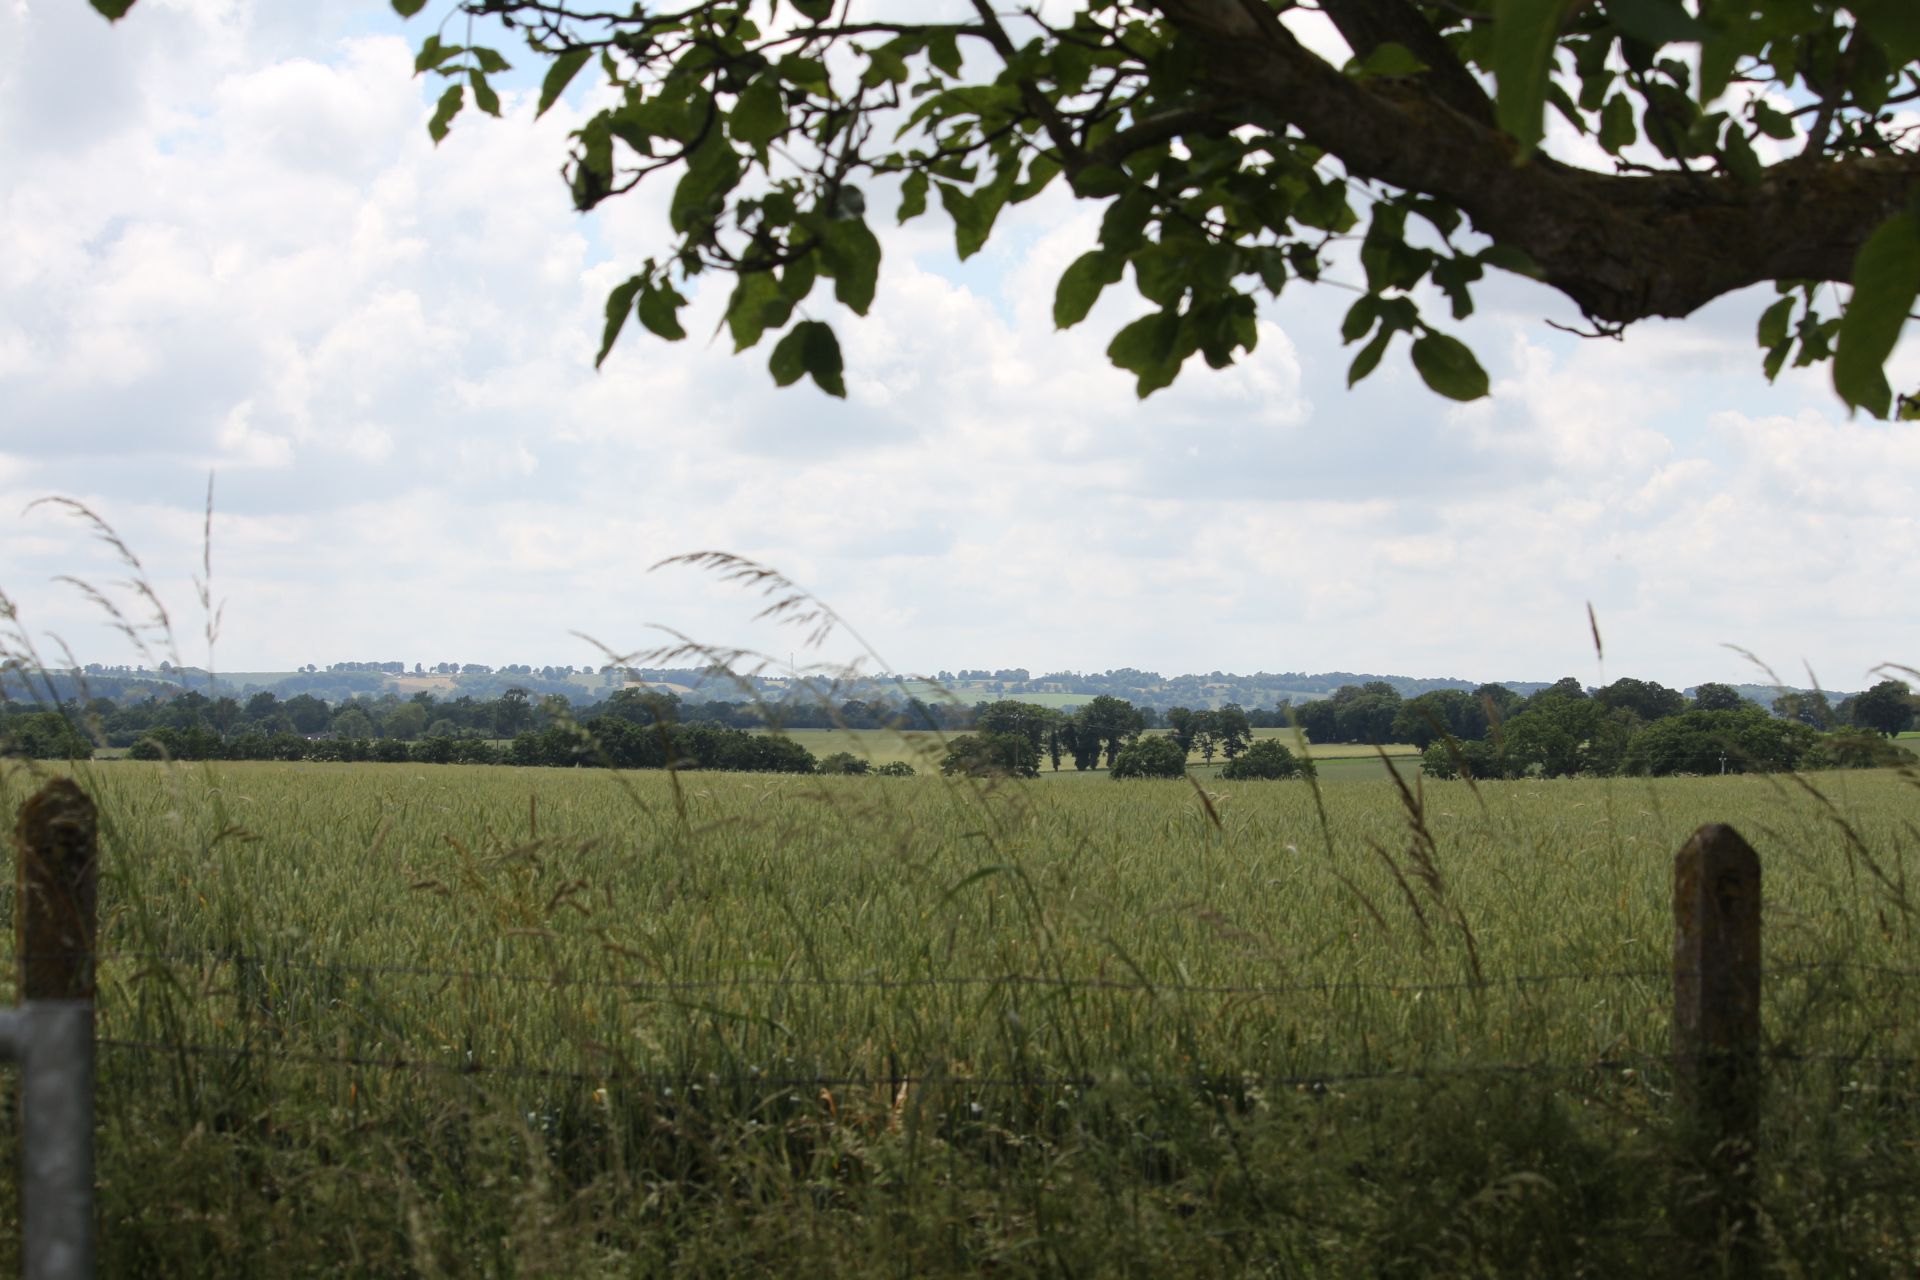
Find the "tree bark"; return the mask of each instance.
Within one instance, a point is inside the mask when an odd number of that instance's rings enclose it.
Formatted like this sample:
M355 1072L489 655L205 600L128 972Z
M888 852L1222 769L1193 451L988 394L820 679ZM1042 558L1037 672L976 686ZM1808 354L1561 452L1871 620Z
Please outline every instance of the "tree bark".
M1258 102L1292 124L1310 142L1342 160L1349 173L1444 200L1462 210L1480 233L1530 254L1551 284L1596 320L1624 324L1655 316L1683 317L1717 297L1761 281L1783 279L1848 281L1859 247L1878 225L1903 208L1920 177L1920 156L1909 154L1786 161L1768 168L1759 187L1704 173L1604 174L1565 165L1542 153L1516 165L1517 146L1420 45L1411 47L1435 72L1361 85L1307 50L1259 0L1160 0L1159 8L1203 50L1206 86L1223 96ZM1398 0L1329 0L1324 7L1352 42L1418 39L1392 12Z

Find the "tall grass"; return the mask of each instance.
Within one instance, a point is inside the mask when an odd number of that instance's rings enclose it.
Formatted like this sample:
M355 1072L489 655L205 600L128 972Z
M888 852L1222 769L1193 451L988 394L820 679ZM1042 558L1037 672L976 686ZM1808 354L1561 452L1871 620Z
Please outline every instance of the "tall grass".
M115 761L82 771L106 823L99 1099L103 1260L118 1275L1162 1275L1704 1274L1674 1228L1691 1176L1666 1139L1670 857L1699 821L1733 821L1758 847L1767 871L1768 1143L1760 1188L1768 1258L1786 1274L1911 1274L1916 1262L1914 935L1907 885L1913 790L1890 771L1789 780L1760 777L1435 786L1404 799L1390 782L1326 786L1323 820L1302 783L1255 783L1206 794L1180 782L1091 787L434 766L146 765ZM3 783L11 807L38 781L18 768Z

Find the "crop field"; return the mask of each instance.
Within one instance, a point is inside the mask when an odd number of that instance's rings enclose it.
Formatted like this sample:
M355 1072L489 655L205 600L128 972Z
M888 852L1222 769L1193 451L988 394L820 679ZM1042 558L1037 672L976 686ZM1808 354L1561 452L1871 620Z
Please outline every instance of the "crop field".
M790 729L785 733L821 758L843 750L877 764L905 760L924 773L936 773L943 751L933 734L903 734L887 729ZM1386 780L1388 776L1374 746L1353 744L1308 744L1307 751L1318 762L1323 781ZM1106 768L1078 770L1065 758L1056 772L1043 756L1040 778L1055 780L1110 780ZM1195 774L1206 781L1215 777L1226 761L1218 755L1210 766L1196 752L1188 758ZM1251 732L1255 739L1274 737L1295 751L1300 740L1291 729L1257 728ZM1418 749L1408 744L1390 744L1380 749L1394 758L1411 757L1410 768L1418 770Z
M1914 781L1900 773L1427 786L1410 805L1392 782L1091 785L398 765L154 764L114 761L81 768L105 828L98 1100L103 1274L153 1276L1359 1276L1717 1274L1674 1242L1698 1182L1671 1139L1670 864L1699 822L1734 822L1765 865L1768 1071L1760 1198L1766 1261L1782 1275L1912 1275L1920 1266L1919 998L1910 874ZM15 768L4 785L13 807L40 778ZM16 1266L12 1221L0 1223L0 1267Z

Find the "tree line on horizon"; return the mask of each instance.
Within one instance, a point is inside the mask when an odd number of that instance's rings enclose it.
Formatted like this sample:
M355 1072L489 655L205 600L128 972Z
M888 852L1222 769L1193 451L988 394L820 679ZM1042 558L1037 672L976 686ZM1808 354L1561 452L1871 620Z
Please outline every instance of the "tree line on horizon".
M1123 755L1146 739L1164 739L1178 750L1179 769L1193 753L1243 771L1256 729L1295 726L1313 743L1407 743L1422 749L1425 772L1437 777L1610 772L1693 772L1790 767L1803 762L1881 761L1895 748L1867 748L1863 734L1889 739L1913 725L1915 698L1905 683L1888 679L1835 705L1822 693L1786 693L1769 710L1729 685L1703 683L1692 698L1654 682L1625 678L1591 691L1570 676L1525 697L1501 685L1433 690L1408 699L1383 680L1344 686L1325 699L1265 708L1155 708L1100 694L1079 708L1050 708L1015 698L965 705L883 696L830 703L686 702L670 692L631 687L583 709L563 697L513 688L497 698L361 695L330 703L305 692L285 699L264 690L243 701L187 690L168 698L70 700L58 708L12 701L0 726L7 752L44 758L89 757L97 743L149 758L411 760L430 762L594 763L593 753L568 736L601 729L602 755L629 768L663 764L681 734L691 746L675 758L791 770L802 762L738 744L755 730L884 728L966 733L945 764L1032 776L1043 763L1156 777L1174 767L1168 750L1146 746L1126 765ZM1261 767L1291 777L1303 767L1263 751ZM649 746L633 745L624 726L657 727Z

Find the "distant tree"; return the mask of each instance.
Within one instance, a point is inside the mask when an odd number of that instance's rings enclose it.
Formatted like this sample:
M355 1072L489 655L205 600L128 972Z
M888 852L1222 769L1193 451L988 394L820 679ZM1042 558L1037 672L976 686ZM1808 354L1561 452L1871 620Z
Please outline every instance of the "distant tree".
M885 777L910 777L917 776L917 771L911 763L903 760L894 760L878 765L871 770L872 776Z
M1890 679L1880 682L1853 700L1852 723L1891 739L1912 724L1914 708L1911 690L1905 682Z
M278 713L282 708L275 694L271 691L260 691L251 696L245 705L245 715L250 719L256 721L264 721Z
M1493 725L1503 722L1518 713L1525 704L1525 698L1502 685L1488 683L1476 688L1471 695L1478 714L1485 719L1486 727L1475 737L1483 737L1491 733Z
M1245 750L1252 739L1252 729L1245 711L1237 704L1227 703L1214 712L1214 734L1220 750L1230 762Z
M1190 754L1193 749L1196 736L1199 730L1199 722L1194 711L1186 707L1180 706L1169 709L1165 714L1165 721L1174 739L1181 747L1184 753Z
M1537 769L1544 778L1571 776L1592 771L1592 746L1604 715L1601 705L1583 693L1577 698L1562 694L1531 698L1526 709L1505 725L1505 753L1512 768L1523 773Z
M1538 690L1527 698L1526 702L1530 706L1541 700L1551 698L1584 699L1589 696L1580 682L1572 677L1564 677L1550 685Z
M1245 753L1228 762L1221 772L1220 778L1231 781L1260 779L1271 780L1314 775L1315 769L1311 758L1299 759L1278 739L1268 738L1254 741Z
M1123 747L1114 763L1111 774L1112 778L1180 778L1185 776L1187 754L1173 737L1150 734L1135 739Z
M1459 740L1477 739L1484 736L1488 722L1486 712L1477 699L1463 690L1445 689L1427 692L1402 703L1389 729L1391 741L1409 743L1423 749L1440 738L1442 731Z
M1837 725L1837 716L1823 690L1790 691L1773 700L1772 709L1777 716L1823 731L1829 731Z
M380 726L384 736L409 742L422 736L428 724L428 710L416 703L409 702L389 712L383 719Z
M1680 692L1656 683L1623 677L1599 690L1595 697L1608 710L1623 708L1630 709L1645 723L1682 713L1686 708L1686 698Z
M375 736L375 728L367 713L357 706L351 706L333 718L332 730L338 737L350 739L367 739Z
M1345 742L1387 742L1393 738L1392 727L1403 705L1403 700L1396 690L1384 682L1368 682L1358 695L1342 700L1342 695L1355 686L1347 686L1335 694L1337 740Z
M1212 710L1201 710L1193 713L1192 749L1198 751L1209 766L1220 748L1217 713Z
M1776 771L1797 768L1814 750L1820 739L1811 727L1791 719L1775 719L1758 710L1690 711L1650 725L1633 739L1621 770L1632 775L1708 774Z
M1702 711L1736 711L1758 706L1732 686L1722 683L1709 682L1698 685L1690 709Z
M507 689L493 704L494 733L496 738L514 738L520 733L529 729L534 719L534 713L529 691L518 686Z
M1296 722L1312 744L1326 744L1339 741L1338 716L1339 709L1331 699L1306 702L1296 709Z
M976 717L979 727L993 733L1016 733L1026 737L1038 751L1042 746L1051 717L1048 708L1021 701L1008 699L992 702Z
M1107 762L1111 767L1123 745L1138 736L1143 731L1144 721L1138 710L1129 702L1104 694L1095 697L1080 711L1077 718L1081 735L1091 735L1104 745Z
M981 732L953 739L941 767L942 774L962 773L977 776L1010 776L1031 778L1037 776L1039 755L1033 744L1022 735Z
M328 728L331 720L331 712L326 702L302 692L282 703L282 709L291 721L295 733L310 734L323 732Z
M622 689L610 696L601 706L601 711L634 724L647 725L662 721L671 723L677 720L679 711L683 704L678 695L668 691L655 691L642 688Z

